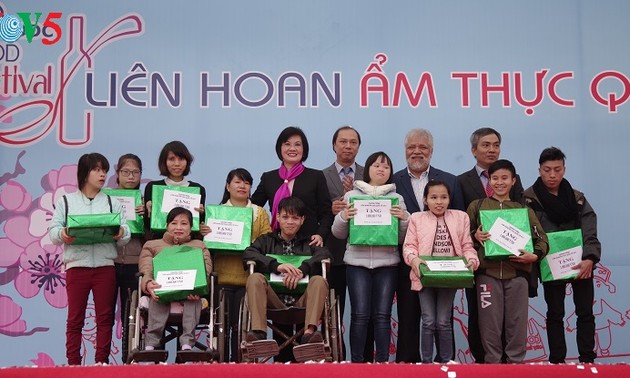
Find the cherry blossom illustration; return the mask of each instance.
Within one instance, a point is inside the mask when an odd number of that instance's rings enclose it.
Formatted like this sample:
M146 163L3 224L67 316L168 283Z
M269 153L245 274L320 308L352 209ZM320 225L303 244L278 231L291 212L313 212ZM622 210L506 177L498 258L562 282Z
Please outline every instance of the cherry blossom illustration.
M25 298L31 298L43 291L43 294L48 304L56 308L63 308L67 306L67 295L65 287L66 283L65 273L63 270L62 248L58 246L48 245L41 247L38 242L33 242L25 249L25 253L20 256L20 264L21 270L15 280L15 286L18 292Z
M36 327L30 330L27 330L27 324L21 317L23 312L22 307L13 301L13 299L7 296L0 294L0 314L0 335L4 335L13 337L22 336L29 336L37 332L48 331L48 328L40 327Z

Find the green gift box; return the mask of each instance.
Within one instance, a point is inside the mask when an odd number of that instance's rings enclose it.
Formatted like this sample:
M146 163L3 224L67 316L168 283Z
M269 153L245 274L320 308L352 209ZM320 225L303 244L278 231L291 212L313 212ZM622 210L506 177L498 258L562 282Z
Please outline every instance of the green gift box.
M105 243L115 243L113 237L119 233L121 222L121 218L119 213L107 213L103 214L67 214L67 221L68 235L76 238L73 245L85 245Z
M529 239L523 248L528 251L533 252L533 244L531 236L531 230L529 221L528 208L514 208L516 209L484 210L480 210L480 220L483 231L489 232L497 220L500 218L509 223L513 230L517 230L529 236ZM516 256L501 245L491 240L486 240L484 244L484 258L491 260L507 260L509 256ZM503 239L508 243L512 242L512 236L513 232L507 232Z
M143 216L135 212L135 208L142 204L142 198L140 190L134 189L117 189L103 188L102 192L119 201L123 208L122 213L124 218L125 218L130 229L131 234L144 234L144 225Z
M390 214L389 210L391 206L398 205L398 198L378 196L359 196L350 198L350 203L354 203L358 209L358 213L350 220L349 231L349 244L354 245L387 246L398 246L398 240L399 220Z
M159 296L159 301L163 303L175 301L185 300L189 294L195 295L204 296L209 292L203 252L201 249L187 246L175 246L164 249L153 258L153 264L154 280L164 286L166 282L171 283L181 283L185 276L189 278L194 274L194 284L192 289L158 289L154 292ZM163 276L161 280L157 278Z
M421 275L420 280L423 287L440 288L470 288L474 287L474 274L470 269L462 270L455 270L454 261L462 261L465 266L468 262L464 257L432 256L420 256L424 261L439 262L441 266L448 270L438 270L432 271L426 264L420 264Z
M570 269L582 261L583 245L583 238L581 229L570 230L547 233L549 244L549 252L540 262L541 279L544 282L575 279L580 271L578 270Z
M211 229L211 233L204 237L204 242L209 249L217 250L222 253L241 254L245 249L251 245L252 226L253 216L253 209L249 207L239 207L220 205L206 205L206 223Z
M270 275L271 274L265 274L273 291L278 294L293 294L298 295L304 293L308 284L308 276L305 277L300 281L295 289L291 290L284 286L283 282L279 281L272 281ZM269 257L276 259L279 264L283 264L288 263L298 268L299 268L304 261L309 259L313 256L295 255L280 255L268 254Z
M192 210L201 206L200 200L198 201L191 198L190 194L200 195L200 187L184 187L157 185L152 188L152 205L150 221L150 228L154 231L165 231L167 227L166 219L169 211L175 207L184 207L192 211L193 217L192 231L199 231L200 221L198 212Z

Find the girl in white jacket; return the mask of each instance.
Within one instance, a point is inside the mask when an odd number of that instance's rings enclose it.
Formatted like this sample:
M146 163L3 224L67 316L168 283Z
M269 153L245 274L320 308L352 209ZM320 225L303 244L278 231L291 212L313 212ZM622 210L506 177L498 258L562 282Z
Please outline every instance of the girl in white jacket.
M82 365L81 345L85 314L89 295L92 291L94 302L96 329L95 363L108 364L111 346L116 278L114 264L114 260L117 256L116 244L123 245L129 241L130 232L122 213L122 205L116 200L101 192L109 169L109 164L106 158L97 152L82 155L78 162L77 175L79 190L64 196L57 201L49 229L49 236L54 245L64 245L64 265L66 273L66 288L68 300L68 313L66 333L66 355L69 365ZM104 213L121 213L121 225L119 233L112 238L110 243L104 243L85 245L74 245L75 237L70 236L67 231L67 214L102 214Z
M343 262L347 264L346 271L351 310L350 345L352 362L363 362L368 323L371 317L374 324L374 336L376 347L375 362L385 362L389 360L390 325L392 304L397 281L397 273L400 260L397 246L352 245L348 243ZM347 239L349 230L349 222L357 213L357 209L349 204L350 198L360 196L377 196L396 197L400 203L391 207L391 215L399 219L398 240L402 243L406 233L409 214L406 210L403 198L397 193L393 179L393 169L391 159L383 152L376 152L368 157L365 166L364 181L354 180L354 190L345 194L344 199L347 207L335 217L332 229L333 236L342 239Z

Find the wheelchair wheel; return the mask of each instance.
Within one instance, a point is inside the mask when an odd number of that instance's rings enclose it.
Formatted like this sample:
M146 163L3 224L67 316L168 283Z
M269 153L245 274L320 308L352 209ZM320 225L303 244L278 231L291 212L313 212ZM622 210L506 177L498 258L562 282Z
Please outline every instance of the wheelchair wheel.
M343 352L341 320L339 302L334 289L330 289L330 326L329 330L330 334L330 342L332 358L333 362L340 362L344 360Z
M121 320L122 324L121 354L121 361L124 365L127 362L129 351L128 345L129 341L129 327L130 319L129 319L131 299L131 295L128 295L127 299L124 304Z
M246 338L247 333L251 326L251 314L250 314L246 298L246 295L242 300L239 308L238 329L238 345L239 345L237 358L237 362L248 362L243 356L241 347L240 347Z
M124 326L122 338L122 363L131 363L133 354L133 350L137 345L137 340L135 340L136 328L139 324L136 318L136 312L138 305L138 291L134 290L129 297L125 306L124 319Z
M226 300L224 290L219 290L219 304L217 320L216 321L218 326L217 329L217 347L219 354L219 362L230 362L226 360L226 347L228 347L226 341L226 332L229 326L228 321L227 323Z

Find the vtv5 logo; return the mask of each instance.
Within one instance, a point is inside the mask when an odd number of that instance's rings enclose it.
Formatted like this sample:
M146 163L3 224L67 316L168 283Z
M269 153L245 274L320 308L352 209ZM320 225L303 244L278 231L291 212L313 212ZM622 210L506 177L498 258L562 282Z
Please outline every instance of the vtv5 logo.
M62 17L62 12L50 12L45 19L41 28L39 24L43 12L19 12L15 14L5 14L0 8L0 40L8 43L12 43L16 41L24 34L28 43L32 43L33 38L41 33L47 38L42 38L43 45L51 45L57 43L61 38L62 34L62 30L60 26L56 21Z

